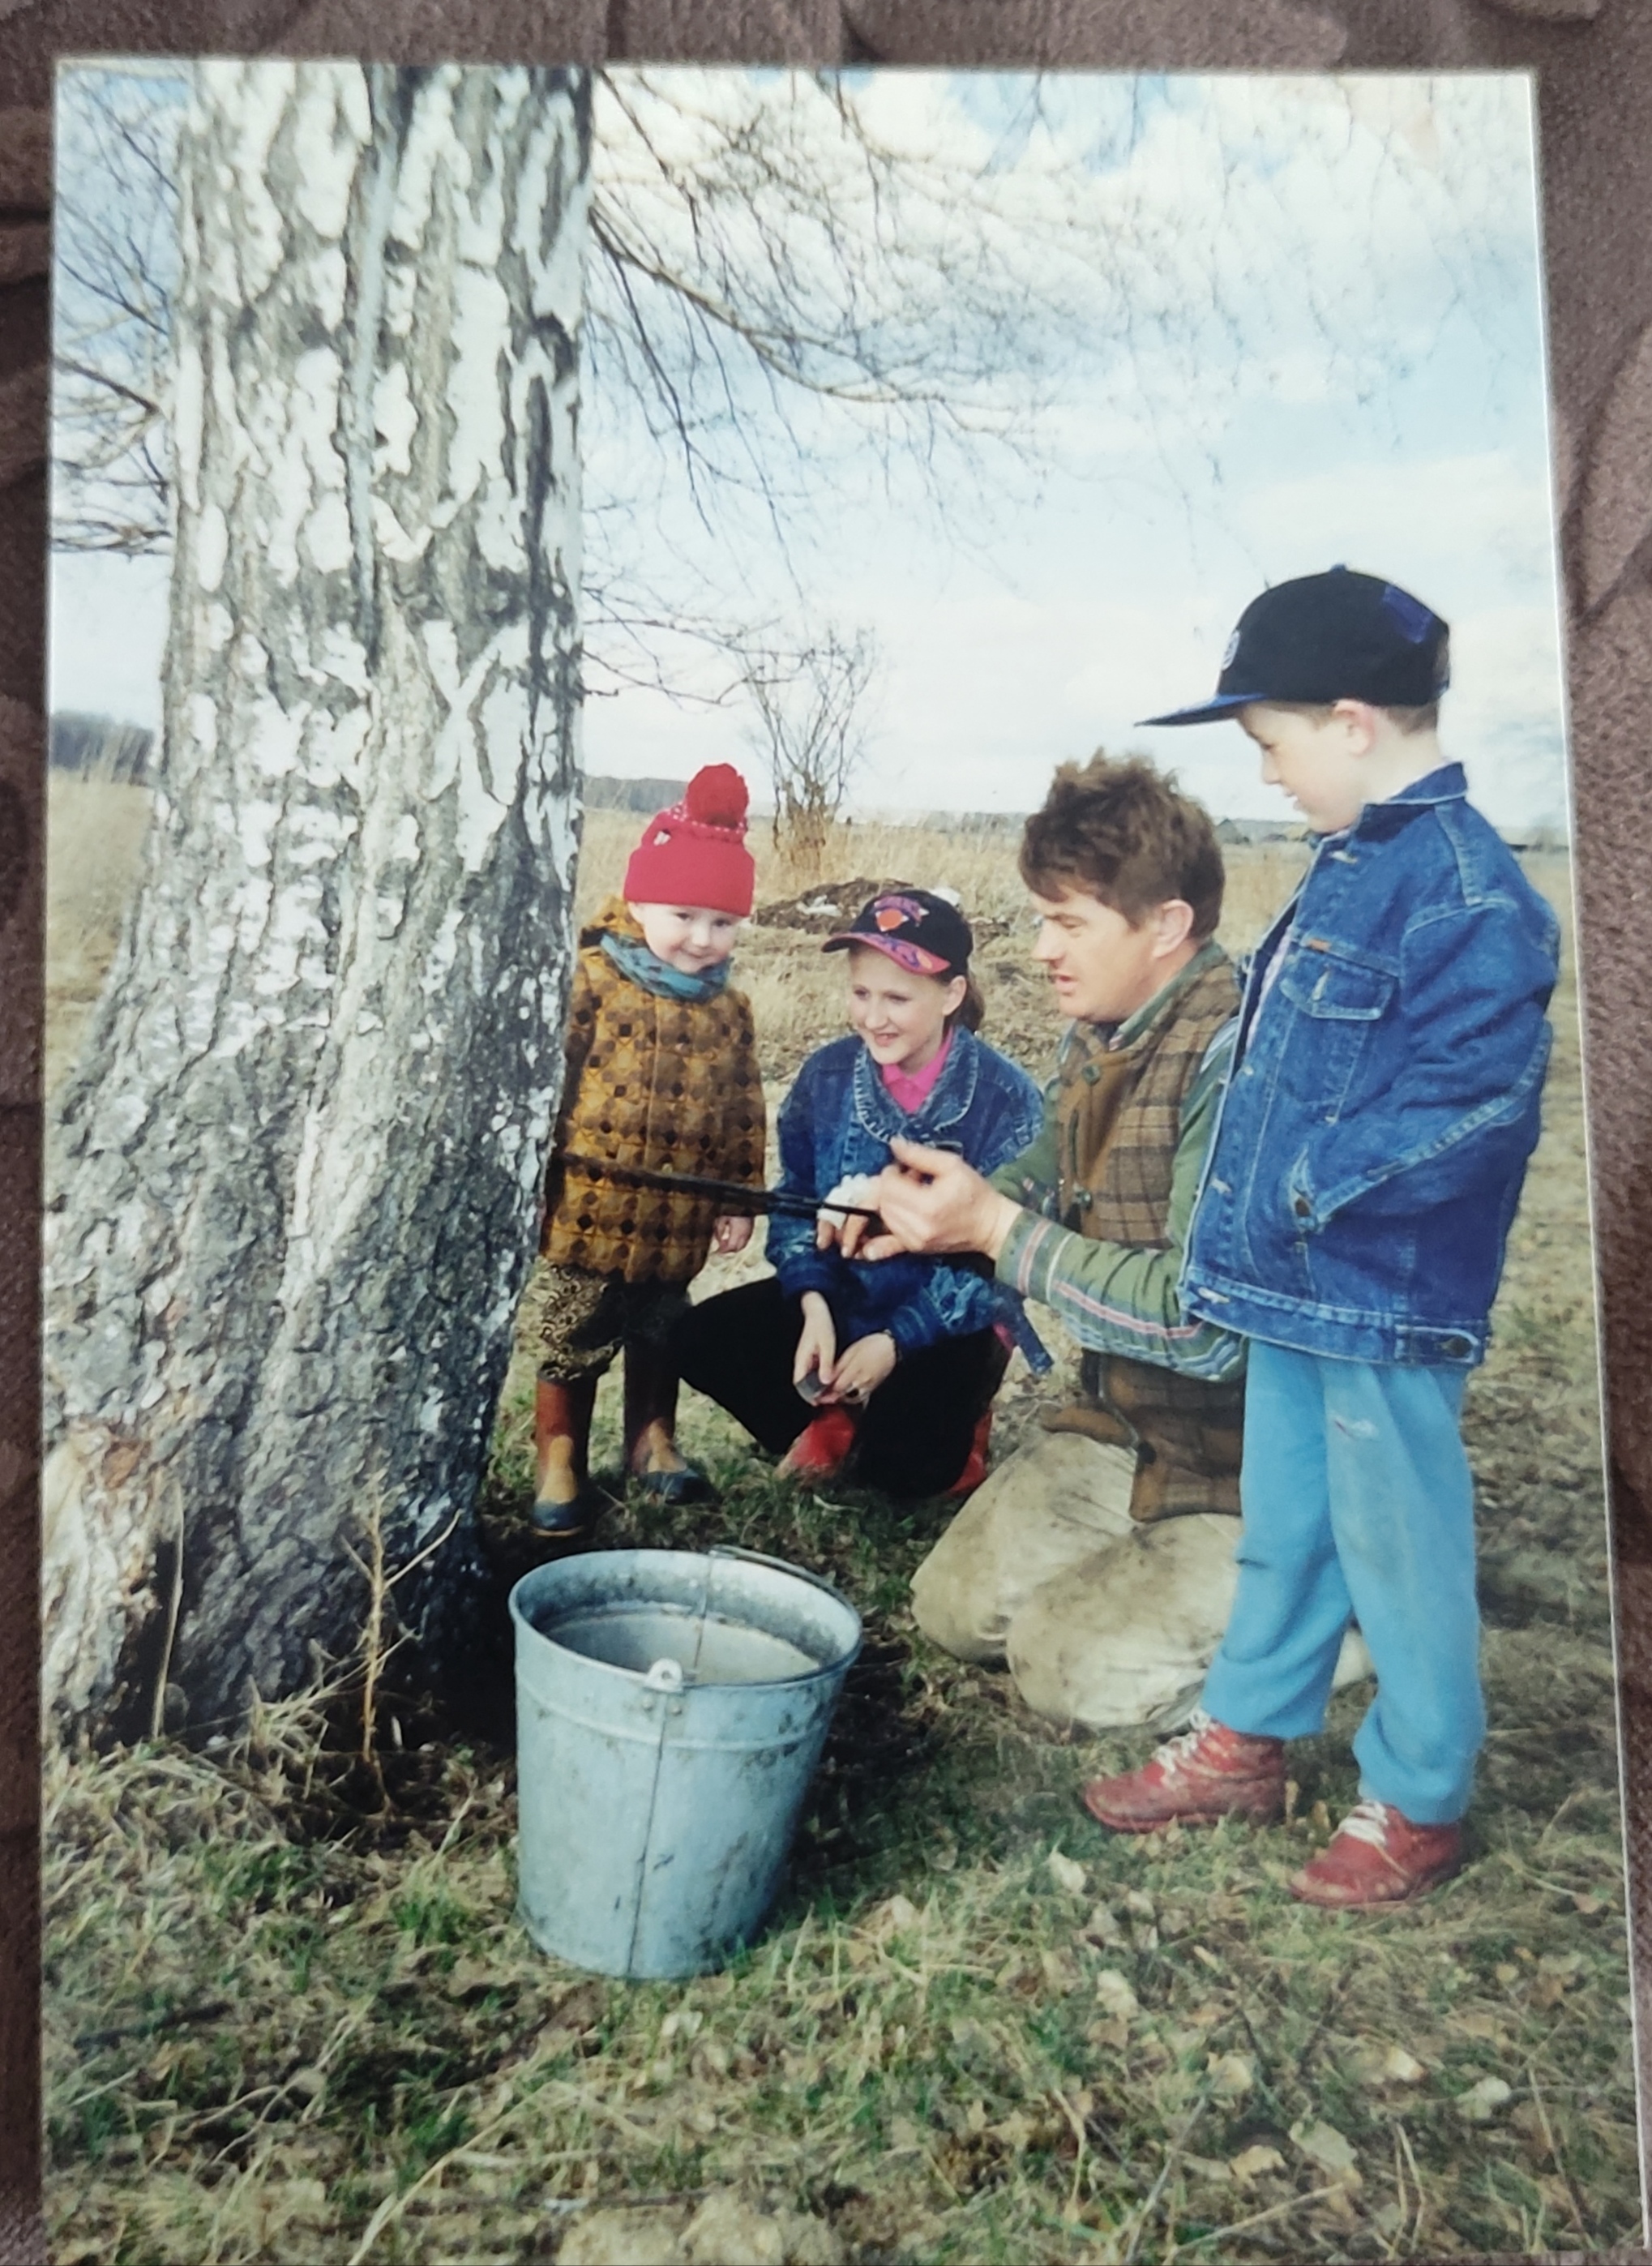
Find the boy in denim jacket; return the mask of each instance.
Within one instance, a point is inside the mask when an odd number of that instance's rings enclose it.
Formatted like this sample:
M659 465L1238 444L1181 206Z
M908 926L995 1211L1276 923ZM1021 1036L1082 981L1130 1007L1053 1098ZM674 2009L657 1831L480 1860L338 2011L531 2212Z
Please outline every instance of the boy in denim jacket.
M1240 617L1213 700L1150 721L1181 726L1233 716L1262 752L1262 777L1291 793L1315 837L1307 876L1256 951L1245 991L1236 1056L1195 1216L1181 1283L1184 1306L1249 1340L1237 1600L1191 1728L1137 1770L1085 1787L1091 1812L1116 1831L1282 1812L1285 1740L1319 1731L1338 1650L1350 1620L1362 1629L1377 1670L1378 1692L1355 1740L1361 1797L1327 1847L1290 1881L1297 1899L1338 1908L1399 1904L1421 1896L1461 1867L1463 1816L1486 1724L1479 1680L1472 1480L1458 1425L1466 1376L1482 1359L1508 1233L1538 1131L1559 925L1438 749L1436 702L1447 682L1447 625L1393 584L1341 567L1271 588Z

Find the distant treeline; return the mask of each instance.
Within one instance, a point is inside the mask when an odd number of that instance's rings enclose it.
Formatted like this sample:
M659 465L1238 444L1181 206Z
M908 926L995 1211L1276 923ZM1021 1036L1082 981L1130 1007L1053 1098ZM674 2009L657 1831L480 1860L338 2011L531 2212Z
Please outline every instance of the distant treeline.
M146 784L156 737L151 730L106 716L60 711L50 720L49 761L55 770L127 784ZM679 779L587 776L582 797L586 808L651 815L682 801L688 782ZM944 834L1017 839L1026 821L1023 814L1002 813L909 812L866 814L873 823L911 825ZM1216 826L1218 841L1233 846L1302 841L1305 830L1298 824L1261 820L1223 819ZM1565 851L1569 846L1564 829L1552 823L1539 823L1503 837L1516 851Z
M147 779L156 735L150 730L105 716L75 712L57 712L52 715L49 727L49 764L53 769L121 784L143 784Z
M680 803L687 790L687 781L659 778L628 778L588 776L584 782L584 804L587 808L639 812L649 815Z

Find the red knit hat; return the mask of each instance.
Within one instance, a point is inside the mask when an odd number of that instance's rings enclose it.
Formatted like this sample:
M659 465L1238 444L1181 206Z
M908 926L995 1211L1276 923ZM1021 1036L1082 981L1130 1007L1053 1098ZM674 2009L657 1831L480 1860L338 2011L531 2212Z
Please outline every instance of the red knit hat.
M702 768L691 779L681 803L658 814L649 825L626 867L623 892L626 901L705 908L743 918L752 910L756 866L744 843L749 793L742 775L729 764L716 764Z

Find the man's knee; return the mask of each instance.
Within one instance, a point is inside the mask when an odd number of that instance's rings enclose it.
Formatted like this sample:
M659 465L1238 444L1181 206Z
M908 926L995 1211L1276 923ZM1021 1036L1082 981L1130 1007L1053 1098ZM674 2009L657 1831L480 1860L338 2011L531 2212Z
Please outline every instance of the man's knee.
M1131 1530L1129 1506L1136 1459L1122 1450L1072 1434L1041 1436L1003 1464L970 1498L919 1567L911 1587L917 1624L932 1641L961 1659L986 1664L1002 1664L1010 1620L1032 1591Z
M1125 1539L1034 1590L1013 1617L1005 1641L1008 1664L1022 1698L1040 1714L1097 1729L1172 1723L1194 1705L1225 1628L1237 1584L1237 1519L1205 1513L1136 1528Z
M998 1597L1001 1549L999 1498L1020 1458L1012 1458L974 1492L918 1567L910 1585L913 1614L919 1629L934 1642L960 1659L979 1663L1002 1664L1007 1619Z

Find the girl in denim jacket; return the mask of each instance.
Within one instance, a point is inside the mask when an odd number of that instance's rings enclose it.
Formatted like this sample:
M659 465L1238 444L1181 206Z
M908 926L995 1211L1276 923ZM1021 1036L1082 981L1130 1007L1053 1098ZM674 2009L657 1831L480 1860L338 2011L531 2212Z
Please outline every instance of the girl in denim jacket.
M911 1256L874 1263L844 1258L827 1227L777 1217L770 1221L766 1250L776 1275L706 1301L684 1319L675 1348L683 1377L733 1413L793 1475L822 1478L851 1466L854 1481L907 1498L965 1489L983 1477L990 1404L1014 1342L1041 1368L1049 1363L1015 1297L972 1265ZM778 1118L782 1188L855 1199L850 1184L887 1166L895 1137L952 1150L986 1173L1028 1148L1042 1123L1042 1092L1027 1072L976 1036L982 1005L967 968L973 940L967 920L946 900L915 888L878 896L822 948L850 952L850 1035L826 1045L806 1060Z

